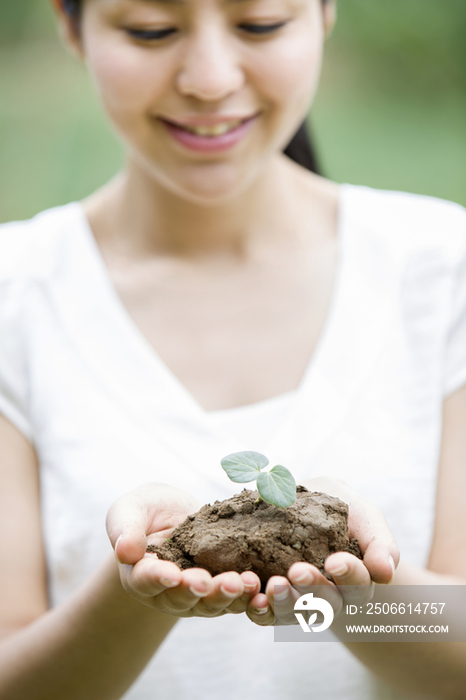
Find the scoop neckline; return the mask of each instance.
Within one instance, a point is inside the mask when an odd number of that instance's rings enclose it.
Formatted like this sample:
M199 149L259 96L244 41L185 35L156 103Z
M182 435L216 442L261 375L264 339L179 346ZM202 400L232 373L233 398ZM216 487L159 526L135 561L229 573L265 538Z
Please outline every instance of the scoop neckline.
M114 288L81 204L76 202L68 205L58 241L60 256L47 289L59 322L76 355L86 367L101 394L139 430L142 440L156 440L162 455L168 451L189 469L200 473L225 491L225 481L216 474L219 457L243 449L255 449L255 445L241 446L224 430L217 428L207 412L168 368L130 317ZM265 449L270 461L296 465L297 475L301 467L307 475L327 442L335 437L366 386L385 342L394 291L390 262L381 250L376 229L368 222L366 213L373 203L372 191L357 185L341 185L338 225L338 261L332 297L319 338L296 392L296 397Z
M206 410L207 415L216 418L228 420L230 418L233 420L246 418L250 416L255 417L260 414L279 409L284 405L288 405L298 397L298 389L292 389L292 390L284 392L268 398L248 404L226 408L218 409Z
M343 251L345 246L346 194L351 185L339 184L336 236L337 248L337 262L332 292L325 319L317 341L297 386L279 394L249 404L217 409L206 409L202 405L165 362L130 315L117 292L81 202L74 202L78 213L78 228L91 259L94 271L94 281L98 282L99 287L112 311L112 317L126 337L130 338L135 352L135 356L139 355L141 366L149 375L164 379L165 386L172 384L173 390L191 411L208 417L210 413L217 413L222 411L248 409L264 405L269 401L278 400L281 396L291 393L298 397L310 378L318 369L321 355L325 355L327 345L331 342L334 326L338 324L338 310L340 306L344 275L343 264Z

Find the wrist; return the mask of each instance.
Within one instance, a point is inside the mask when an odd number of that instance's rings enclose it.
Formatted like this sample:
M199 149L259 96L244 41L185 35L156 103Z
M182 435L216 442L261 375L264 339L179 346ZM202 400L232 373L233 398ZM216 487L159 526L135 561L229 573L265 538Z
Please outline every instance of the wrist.
M179 618L166 614L144 604L125 591L120 578L120 567L112 551L81 592L87 603L91 598L96 614L102 617L102 624L111 619L112 623L126 628L129 634L132 629L139 634L153 636L156 647L162 641L176 623Z

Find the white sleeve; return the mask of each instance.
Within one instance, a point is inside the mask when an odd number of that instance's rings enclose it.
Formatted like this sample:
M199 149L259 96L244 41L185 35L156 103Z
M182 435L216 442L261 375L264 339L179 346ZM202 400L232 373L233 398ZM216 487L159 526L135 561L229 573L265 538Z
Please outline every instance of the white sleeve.
M0 280L0 411L28 440L32 441L32 431L29 416L29 399L28 376L25 358L25 344L23 336L21 319L24 303L21 302L20 284Z
M463 249L458 262L452 288L451 314L446 339L445 355L444 394L449 395L466 383L466 210L464 216L464 242Z

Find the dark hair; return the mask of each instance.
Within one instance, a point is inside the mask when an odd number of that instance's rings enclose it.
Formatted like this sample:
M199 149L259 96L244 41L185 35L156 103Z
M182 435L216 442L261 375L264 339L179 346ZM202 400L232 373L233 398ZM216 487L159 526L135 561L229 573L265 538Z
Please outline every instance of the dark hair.
M315 149L312 137L309 133L309 128L305 120L301 125L296 133L288 145L283 152L291 159L300 165L317 174L322 174L318 158Z
M314 146L308 130L308 125L304 121L283 152L291 159L300 165L317 174L321 174ZM62 0L64 9L72 19L77 28L78 27L81 5L81 0ZM328 0L323 0L324 3Z

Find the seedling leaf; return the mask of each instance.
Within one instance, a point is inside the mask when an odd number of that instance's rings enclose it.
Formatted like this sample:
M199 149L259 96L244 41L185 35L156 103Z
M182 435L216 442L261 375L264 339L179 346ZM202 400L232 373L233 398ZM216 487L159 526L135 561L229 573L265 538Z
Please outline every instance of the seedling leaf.
M252 451L244 451L231 454L225 457L221 461L221 465L228 475L231 480L238 483L246 483L257 479L261 470L269 464L269 459L260 453Z
M291 473L283 466L277 465L268 472L260 473L257 478L257 489L262 498L266 501L282 508L288 507L294 503L296 499L296 483Z

